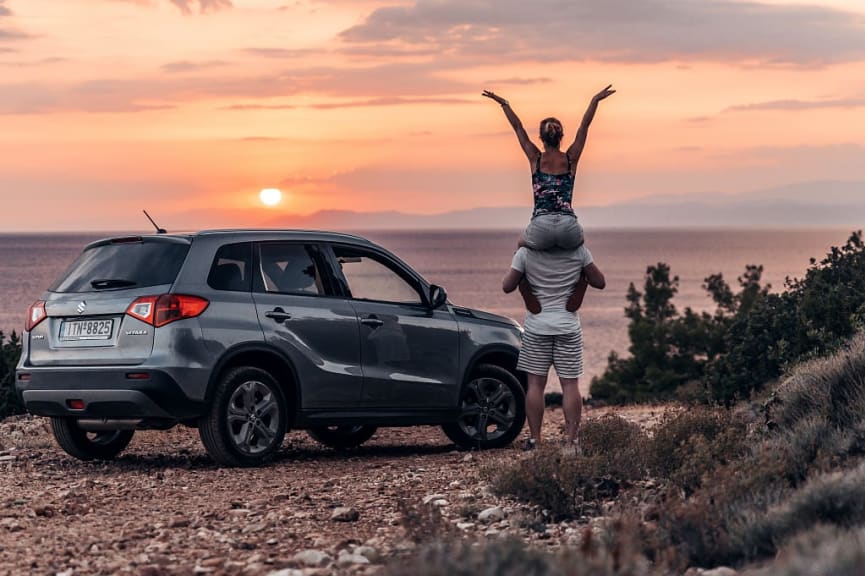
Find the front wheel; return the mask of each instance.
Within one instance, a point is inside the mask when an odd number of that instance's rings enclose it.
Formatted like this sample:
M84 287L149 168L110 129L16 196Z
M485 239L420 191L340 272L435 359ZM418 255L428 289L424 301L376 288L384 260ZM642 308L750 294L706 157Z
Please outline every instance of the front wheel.
M227 466L258 466L272 456L282 444L287 428L287 404L279 384L271 374L264 370L252 367L238 367L227 372L219 381L208 411L199 421L199 434L207 451L219 464Z
M498 366L483 363L477 367L463 389L460 401L460 413L458 422L442 426L445 434L460 447L482 449L500 448L509 445L519 434L525 422L525 393L517 378L507 370Z
M338 426L315 427L308 430L309 436L320 443L335 449L349 449L357 447L370 439L378 429L373 426L360 426L342 425Z
M93 460L109 460L114 458L128 446L134 434L134 430L111 430L92 432L81 429L78 425L77 420L73 418L53 417L51 421L52 432L59 446L68 454L78 459L86 461Z

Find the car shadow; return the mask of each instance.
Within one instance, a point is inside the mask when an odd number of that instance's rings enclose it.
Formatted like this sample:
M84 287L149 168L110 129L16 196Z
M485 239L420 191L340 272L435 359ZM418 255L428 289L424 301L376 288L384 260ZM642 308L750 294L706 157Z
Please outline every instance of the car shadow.
M338 450L323 447L303 446L295 447L287 446L278 451L272 458L258 468L266 468L294 462L331 462L394 459L439 455L458 451L454 444L435 445L431 444L377 444L350 449ZM79 461L79 465L95 467L103 471L157 471L161 469L206 470L214 470L222 468L206 454L201 453L126 453L111 461L83 463Z

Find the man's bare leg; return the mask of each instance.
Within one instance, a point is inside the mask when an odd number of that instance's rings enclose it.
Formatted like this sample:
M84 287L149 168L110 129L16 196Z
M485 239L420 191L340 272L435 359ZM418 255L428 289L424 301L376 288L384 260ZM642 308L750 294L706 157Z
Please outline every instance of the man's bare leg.
M582 409L583 405L581 395L579 389L579 378L560 378L560 381L563 393L563 409L566 421L565 440L567 444L574 444L577 438L581 422Z
M545 407L544 391L547 381L547 375L538 375L527 373L528 389L526 396L526 413L531 437L536 443L540 443L541 437L541 430Z

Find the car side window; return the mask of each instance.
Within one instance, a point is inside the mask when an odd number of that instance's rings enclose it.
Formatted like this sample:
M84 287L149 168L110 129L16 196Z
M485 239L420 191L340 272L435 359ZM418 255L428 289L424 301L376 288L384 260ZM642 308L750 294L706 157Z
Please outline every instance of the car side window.
M251 243L226 244L219 248L216 254L208 276L207 282L210 287L216 290L227 291L251 291L251 273L252 247Z
M260 274L256 289L265 292L316 295L325 295L326 290L322 276L316 263L314 248L303 244L274 242L260 244L258 258Z
M423 300L420 294L410 282L397 272L382 258L377 255L353 248L334 246L333 251L347 283L351 298L388 302L414 304L422 304Z

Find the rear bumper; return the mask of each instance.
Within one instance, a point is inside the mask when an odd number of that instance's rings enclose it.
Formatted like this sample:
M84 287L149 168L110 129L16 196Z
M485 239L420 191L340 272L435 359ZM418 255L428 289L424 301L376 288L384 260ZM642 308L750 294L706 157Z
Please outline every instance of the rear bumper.
M16 388L23 400L25 407L30 413L41 416L87 418L128 419L132 418L181 420L200 416L204 410L203 403L189 399L175 380L168 374L159 370L121 369L82 369L24 368L16 372ZM76 409L71 406L80 404L74 400L82 402L84 408Z

